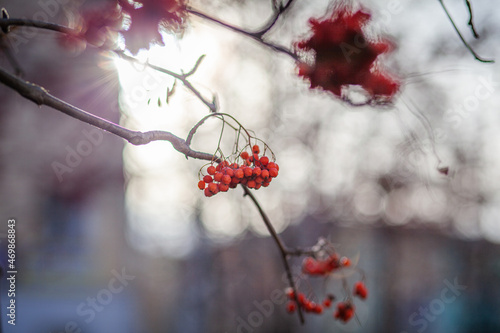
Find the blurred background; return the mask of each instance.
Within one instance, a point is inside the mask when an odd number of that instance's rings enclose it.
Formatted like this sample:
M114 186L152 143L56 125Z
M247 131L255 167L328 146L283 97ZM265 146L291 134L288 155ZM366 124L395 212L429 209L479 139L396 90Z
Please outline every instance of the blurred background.
M44 106L36 106L8 88L0 85L0 241L2 266L7 264L7 220L16 218L16 327L7 324L7 279L1 281L1 320L4 332L310 332L500 332L500 104L498 64L480 63L466 50L437 1L367 0L361 2L374 16L367 28L374 34L391 36L397 48L383 57L383 64L402 79L402 88L392 107L350 107L324 92L309 89L309 84L297 76L294 61L249 39L194 16L182 37L164 34L165 44L138 53L138 58L177 72L190 70L202 54L206 56L191 81L204 96L216 95L222 112L230 113L271 147L280 166L280 174L269 187L254 192L288 247L310 247L322 236L334 244L339 253L355 259L365 273L369 295L365 303L356 299L357 319L343 325L332 317L333 309L320 316L308 314L302 327L296 315L287 314L281 291L288 287L279 253L256 209L240 188L207 199L197 187L198 172L205 162L185 158L164 141L137 147ZM8 34L8 42L27 80L45 87L50 93L89 112L135 130L166 130L184 138L195 123L207 114L208 109L178 82L167 104L166 95L175 82L170 77L125 62L91 48L69 50L61 46L55 33L18 27ZM471 1L479 40L475 40L467 24L469 17L465 1L446 1L452 15L465 38L483 58L499 60L500 19L493 0ZM270 0L191 1L198 10L251 31L259 28L271 14ZM308 18L324 18L331 8L330 1L297 1L266 38L286 47L309 36ZM12 18L24 17L70 25L76 6L91 7L101 1L42 0L0 1ZM302 277L298 258L292 268L301 288L320 299L329 291L342 298L341 281L333 277L317 280ZM212 119L199 129L191 146L198 151L215 152L221 129L221 123ZM226 130L221 147L229 147L235 136ZM10 63L2 55L0 65L13 73Z

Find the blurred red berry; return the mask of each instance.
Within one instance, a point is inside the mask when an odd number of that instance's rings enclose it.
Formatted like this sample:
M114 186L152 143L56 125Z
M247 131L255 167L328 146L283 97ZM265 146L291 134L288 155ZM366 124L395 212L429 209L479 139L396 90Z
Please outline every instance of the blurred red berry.
M354 295L356 295L360 297L362 299L366 299L368 294L368 290L363 282L359 281L354 284Z
M374 71L376 61L379 55L392 50L392 44L386 40L377 41L367 36L363 29L372 16L364 10L353 12L345 8L340 8L335 11L330 18L322 21L311 19L310 24L313 32L312 37L307 40L296 43L297 48L306 51L314 51L314 64L298 63L298 74L309 80L311 88L321 87L324 91L329 91L338 97L342 97L342 88L352 85L358 85L363 87L373 100L391 100L398 90L400 85L398 81L386 74Z

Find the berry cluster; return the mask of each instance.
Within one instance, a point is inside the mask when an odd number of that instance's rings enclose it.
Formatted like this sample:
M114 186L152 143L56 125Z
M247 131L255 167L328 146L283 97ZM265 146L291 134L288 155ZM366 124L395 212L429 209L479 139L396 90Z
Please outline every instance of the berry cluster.
M332 295L327 295L325 299L321 303L317 303L309 299L302 293L298 293L297 299L303 309L308 313L322 314L325 308L330 308L333 301L335 297ZM289 300L286 306L287 312L292 313L296 311L297 306L293 289L289 288L286 290L286 294Z
M309 256L305 258L302 263L302 272L309 276L326 276L336 270L351 266L350 258L344 257L340 257L335 251L331 254L317 258ZM287 288L286 293L289 300L286 306L286 310L290 313L296 312L298 304L307 313L312 313L319 314L323 313L326 309L331 307L332 303L335 299L335 295L328 294L322 302L315 302L307 298L304 294L299 292L296 298L294 292L291 288ZM355 307L353 301L353 297L358 297L363 300L367 299L368 291L363 281L357 281L354 285L352 291L346 290L347 295L344 301L339 302L333 314L334 318L346 323L355 315ZM347 285L344 277L344 284Z
M366 299L368 294L368 290L363 282L359 281L354 284L354 294L364 300L365 299Z
M345 301L347 302L340 302L338 303L336 312L334 314L334 318L342 321L345 323L347 322L354 316L355 312L355 307L353 303L349 301Z
M350 260L346 257L339 258L338 253L334 253L323 259L316 259L312 257L306 257L303 261L302 266L302 270L304 273L312 276L317 275L325 275L329 273L338 268L350 266Z
M297 48L306 51L314 50L314 63L310 64L304 63L298 63L299 75L309 80L312 88L320 87L324 90L332 92L335 96L342 97L342 88L351 85L359 85L369 94L372 100L379 101L390 101L398 90L400 85L398 81L385 72L375 63L378 56L391 50L393 46L389 41L384 39L376 40L367 36L363 29L372 16L364 10L352 11L346 8L338 8L329 19L321 21L310 19L313 34L311 38L297 43Z
M222 161L215 166L212 164L207 167L206 174L198 183L198 188L204 191L205 196L210 197L220 192L227 192L230 188L234 188L239 184L245 185L249 188L256 189L269 186L272 179L278 176L279 168L278 164L272 161L265 155L259 157L260 149L259 145L253 145L251 153L244 151L239 154L238 159L241 163L236 162L232 163L226 160Z

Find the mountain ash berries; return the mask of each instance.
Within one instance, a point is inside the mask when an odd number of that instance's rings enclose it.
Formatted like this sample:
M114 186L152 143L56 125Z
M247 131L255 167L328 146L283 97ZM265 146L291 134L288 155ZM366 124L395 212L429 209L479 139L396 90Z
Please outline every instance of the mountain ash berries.
M314 62L299 62L298 67L298 75L309 80L312 89L317 87L332 93L336 96L345 98L342 89L352 85L361 86L370 97L370 101L381 102L390 102L399 89L400 83L393 77L382 69L377 62L379 55L389 52L393 49L393 44L387 40L382 38L376 39L366 34L365 27L372 16L364 10L353 11L344 7L340 7L328 18L321 21L314 19L309 20L313 34L309 39L296 43L297 48L307 52L312 50Z
M233 164L226 160L214 165L208 166L206 170L207 175L204 175L202 179L198 183L198 188L204 191L205 196L210 197L220 192L227 192L230 188L234 188L239 184L245 185L249 188L256 189L269 186L272 179L277 177L279 172L279 165L272 161L271 162L268 156L259 156L260 148L258 145L253 145L251 152L245 151L241 152L239 156Z
M327 255L323 255L318 258L311 256L307 256L302 263L302 271L306 276L317 277L327 277L331 274L341 269L351 266L351 261L346 257L341 257L335 252ZM287 313L294 313L299 305L307 313L312 313L321 314L332 306L335 296L331 294L327 294L323 301L315 302L303 293L299 292L296 297L292 288L288 288L285 293L289 300L286 306ZM333 317L345 323L351 320L355 315L355 308L353 298L358 297L364 301L368 295L368 290L363 281L357 281L354 285L351 294L350 290L344 290L347 294L346 298L342 301L337 303L335 310L333 312ZM345 286L347 286L347 282L343 276Z

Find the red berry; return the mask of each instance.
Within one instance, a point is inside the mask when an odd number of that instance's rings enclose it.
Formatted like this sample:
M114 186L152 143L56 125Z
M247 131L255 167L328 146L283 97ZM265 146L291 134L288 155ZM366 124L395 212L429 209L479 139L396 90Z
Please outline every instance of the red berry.
M266 166L269 162L269 158L266 156L262 156L260 159L261 164L264 166Z
M260 152L260 147L258 145L254 145L252 148L252 152L255 154L259 154Z
M269 168L269 173L270 177L274 177L273 178L278 176L278 170L275 168L271 168L270 170Z
M234 170L230 168L227 168L225 171L226 175L230 176L231 177L235 176L234 175Z
M245 151L241 153L240 156L241 158L246 160L247 159L249 158L249 153Z
M229 186L227 184L219 183L218 186L219 191L223 192L227 192L229 188Z
M323 301L323 305L325 308L329 308L330 307L332 302L331 299L327 298Z
M359 281L354 284L354 294L358 296L362 299L366 299L368 294L368 291L364 283L360 281Z
M351 262L350 261L347 257L342 257L340 260L340 266L346 267L350 266Z
M264 179L260 176L259 176L255 178L256 183L258 184L262 184L264 181Z
M256 184L255 180L249 180L246 185L250 188L255 188L257 184Z
M230 184L231 182L231 177L229 175L226 175L222 176L222 183L226 184Z
M286 306L287 312L292 313L296 310L296 303L292 301L289 301Z
M332 253L325 261L325 265L327 270L330 272L340 267L340 264L338 256L336 253Z
M297 299L298 297L298 300L300 304L304 304L307 300L304 294L303 293L299 293Z
M276 168L277 170L277 164L273 162L269 162L267 165L267 169Z
M255 176L259 176L260 175L262 171L260 167L255 167L253 170L252 174Z
M204 190L206 185L204 181L202 180L201 179L198 183L198 187L200 190Z
M340 302L337 306L337 310L333 316L337 319L343 320L341 321L346 322L348 321L353 317L355 309L353 304L349 303Z
M204 193L206 197L210 197L213 196L213 193L209 191L211 190L208 189L208 187L204 189Z
M216 182L220 182L221 181L223 177L223 173L221 172L217 172L214 176L214 179Z
M290 287L285 290L285 294L286 294L288 298L293 299L294 299L294 292L292 288Z
M211 176L210 175L206 175L203 177L203 181L206 183L211 183L213 180Z
M310 301L306 301L304 305L305 310L306 312L310 312L314 311L316 305L315 303Z
M240 168L236 170L235 173L235 177L239 179L243 178L245 175L244 171Z
M319 304L315 304L314 309L313 307L313 312L319 314L321 314L323 311L323 309L321 305Z
M208 189L211 193L215 194L219 191L218 188L217 184L216 184L212 182L213 183L209 183L207 189L208 187Z
M244 175L247 177L251 177L253 173L253 172L252 168L248 167L247 166L244 170Z
M263 171L262 169L261 176L262 178L266 179L270 177L269 171L265 169Z
M216 172L216 168L212 165L207 168L207 173L210 175L214 175Z
M305 274L314 275L320 275L325 274L325 272L318 261L312 257L305 257L302 263L302 270Z

